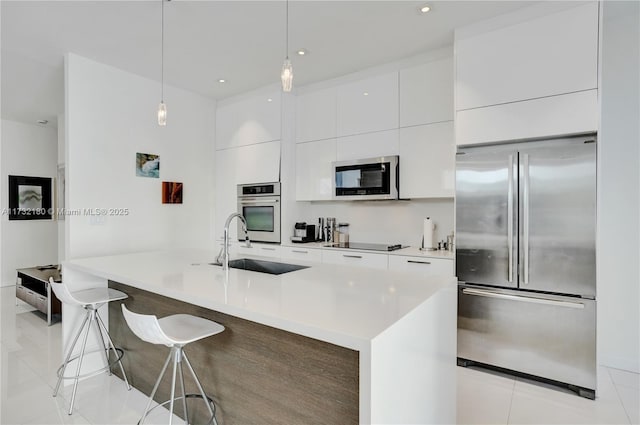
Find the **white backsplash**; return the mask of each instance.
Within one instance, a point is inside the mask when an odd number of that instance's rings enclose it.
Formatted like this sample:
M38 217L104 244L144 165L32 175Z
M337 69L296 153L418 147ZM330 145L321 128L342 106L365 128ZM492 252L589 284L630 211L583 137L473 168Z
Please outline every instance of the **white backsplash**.
M319 217L335 217L337 223L349 223L350 241L372 243L399 243L412 246L420 246L423 232L423 219L430 216L436 225L435 234L435 241L446 240L446 236L452 233L454 225L454 199L435 199L433 200L387 201L297 202L298 216L295 221L305 221L309 224L317 224ZM292 230L283 229L283 241L288 239Z

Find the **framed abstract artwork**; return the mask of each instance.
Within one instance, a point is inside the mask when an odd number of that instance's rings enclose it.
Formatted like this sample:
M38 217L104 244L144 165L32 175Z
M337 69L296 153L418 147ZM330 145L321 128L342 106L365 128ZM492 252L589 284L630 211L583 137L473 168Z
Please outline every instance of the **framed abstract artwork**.
M52 219L52 179L49 178L9 175L9 220L48 220Z
M183 204L183 183L175 182L162 182L162 204Z

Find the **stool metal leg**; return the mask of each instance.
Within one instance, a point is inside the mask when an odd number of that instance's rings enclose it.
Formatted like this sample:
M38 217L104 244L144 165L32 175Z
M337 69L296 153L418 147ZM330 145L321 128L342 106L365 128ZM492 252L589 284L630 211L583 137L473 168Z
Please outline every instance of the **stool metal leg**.
M118 354L115 346L105 325L97 311L96 312L97 322L99 326L101 326L106 336L110 346L114 353L114 355L118 356ZM118 363L128 390L132 390L130 385L121 360L118 360Z
M183 350L180 346L177 356L177 360L179 365L178 371L181 385L183 404L183 408L185 425L189 425L188 411L187 406L187 398L185 388L184 378L183 371L183 364L182 360Z
M200 381L197 376L185 352L183 351L182 355L190 371L194 378L196 384L203 398L203 400L206 404L210 414L213 418L213 423L217 425L217 420L216 420L214 411L211 407L209 401L208 403L208 398L202 386Z
M92 316L88 323L86 332L83 339L83 343L80 355L78 359L78 365L76 371L76 376L74 380L74 384L70 406L68 414L71 415L73 410L73 407L75 400L80 372L85 351L88 335L91 328L91 323L93 318ZM90 316L95 313L95 311L89 311Z
M104 340L104 336L99 322L97 319L97 310L96 313L96 326L98 333L98 337L103 348L103 352L105 356L106 365L108 368L108 373L110 377L112 374L111 367L109 367L110 363L109 358L109 350L106 345ZM117 357L117 352L116 355Z
M173 350L172 349L167 358L160 374L149 397L149 399L143 415L138 424L142 425L150 409L151 404L156 393L160 383L165 373L173 354Z
M173 411L175 399L176 374L177 370L177 359L179 351L179 348L173 346L172 351L173 355L174 353L173 360L173 368L171 388L170 399L169 425L172 425L173 417Z
M76 344L83 330L85 325L89 319L89 313L87 312L84 319L75 336L73 341L68 350L68 352L63 364L62 372L59 377L55 388L53 393L53 397L56 397L62 380L68 364Z

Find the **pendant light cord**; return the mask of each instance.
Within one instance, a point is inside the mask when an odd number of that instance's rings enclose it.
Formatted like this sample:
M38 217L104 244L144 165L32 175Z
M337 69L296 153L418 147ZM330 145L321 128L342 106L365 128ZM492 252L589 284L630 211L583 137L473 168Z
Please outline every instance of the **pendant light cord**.
M289 0L286 0L286 50L285 55L287 60L288 59L289 41L289 23L288 25L289 19Z
M161 11L161 101L164 102L164 4L165 0L161 0L162 4Z

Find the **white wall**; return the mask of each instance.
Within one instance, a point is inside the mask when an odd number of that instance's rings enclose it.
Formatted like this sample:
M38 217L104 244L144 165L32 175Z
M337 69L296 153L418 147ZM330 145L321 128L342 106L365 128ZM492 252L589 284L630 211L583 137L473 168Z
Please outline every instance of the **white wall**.
M58 139L57 144L57 167L65 165L65 120L64 115L58 115L58 131L57 135ZM65 240L65 225L64 214L60 214L59 217L63 219L57 221L58 254L58 263L61 264L66 259ZM66 194L57 194L58 197L66 196ZM64 203L59 206L59 210L61 210ZM60 181L57 182L59 189L60 187Z
M8 205L8 175L17 175L56 178L57 132L55 128L21 123L3 120L1 131L1 177L2 197L1 206L4 212ZM16 269L20 268L57 263L57 223L52 220L17 220L9 221L7 213L1 215L2 254L1 263L2 276L1 285L15 285Z
M640 275L639 271L640 253L639 245L640 231L638 219L640 215L638 186L640 182L638 169L640 150L640 8L639 2L607 1L603 4L601 84L601 117L599 141L598 236L598 286L597 290L599 362L608 366L640 372Z
M160 97L160 83L69 53L65 65L65 88L67 209L102 208L129 208L128 216L109 216L98 218L87 216L66 216L67 259L73 258L179 247L212 248L213 190L213 160L215 101L165 85L165 101L168 111L167 127L158 127L156 113ZM160 155L160 179L135 177L136 152ZM161 181L184 182L183 205L162 205L161 200Z

